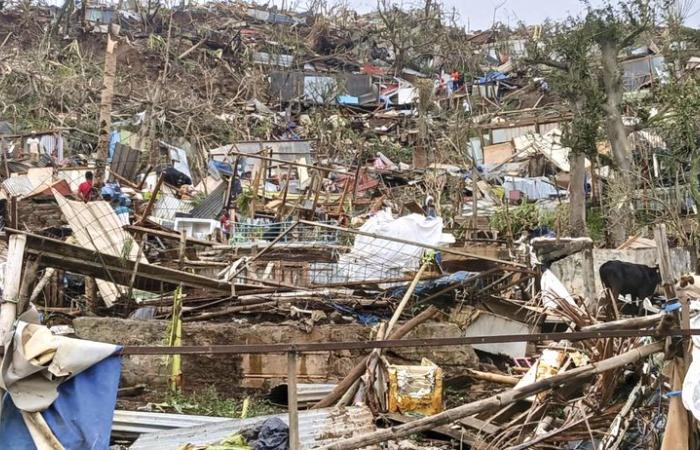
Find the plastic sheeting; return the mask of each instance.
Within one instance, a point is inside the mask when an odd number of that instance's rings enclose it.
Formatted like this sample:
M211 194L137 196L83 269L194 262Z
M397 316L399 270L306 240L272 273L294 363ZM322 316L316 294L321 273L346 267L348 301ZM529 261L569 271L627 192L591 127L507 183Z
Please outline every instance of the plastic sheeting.
M561 191L550 181L545 177L519 178L521 177L505 177L504 180L503 186L506 192L506 196L512 191L519 191L524 193L528 199L533 200L549 199L551 197L555 197L559 195L565 195L567 191Z
M48 426L65 449L73 450L78 449L100 450L109 448L113 413L115 407L121 367L121 357L114 355L107 358L59 386L57 398L50 407L41 413ZM37 448L32 439L19 410L14 404L9 394L5 394L0 409L0 434L2 441L0 448L16 450L33 450Z
M547 269L541 276L541 289L544 308L557 308L557 304L554 299L561 298L573 306L577 306L572 296L561 282L551 270Z
M478 273L463 271L458 271L458 272L432 280L422 281L418 283L413 294L419 297L429 294L449 286L457 284L464 284ZM407 291L407 286L402 286L393 290L390 295L395 298L401 297Z
M700 420L700 336L692 336L693 347L692 354L692 362L687 371L682 387L682 398L683 404L693 415L696 419ZM695 329L700 328L700 314L696 314L690 321L690 325L691 329ZM700 304L700 302L695 301L691 303L692 309L696 309Z
M5 391L0 408L0 448L18 450L46 448L51 434L67 449L105 449L109 447L109 439L121 368L121 358L117 356L120 346L70 338L55 335L47 328L38 323L38 313L33 309L20 316L17 326L4 343L5 355L2 361L2 375L0 387ZM51 432L37 432L36 421L25 418L40 415ZM23 416L23 411L34 415Z
M118 346L54 335L47 327L38 324L38 313L31 311L21 315L14 333L10 335L4 344L6 355L2 360L1 369L0 388L9 393L15 405L25 411L32 412L42 411L49 407L58 395L57 389L60 384L113 354L118 350Z
M340 270L345 272L350 280L374 280L386 278L388 273L395 273L395 269L408 270L414 270L418 268L424 249L418 246L366 236L357 235L351 252L341 256L338 263ZM442 235L443 223L441 218L428 218L419 214L412 214L394 219L389 211L380 211L369 219L359 230L364 232L401 239L434 246L438 244Z

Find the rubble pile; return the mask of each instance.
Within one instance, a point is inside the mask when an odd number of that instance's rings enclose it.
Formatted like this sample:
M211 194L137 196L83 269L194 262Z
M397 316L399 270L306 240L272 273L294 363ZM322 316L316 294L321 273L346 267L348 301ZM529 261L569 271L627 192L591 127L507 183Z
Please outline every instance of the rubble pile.
M571 136L581 114L561 90L554 90L532 51L544 46L541 26L468 32L436 2L405 10L380 1L376 12L365 14L317 3L304 13L235 1L166 7L160 3L79 4L69 1L61 6L0 3L0 209L6 246L1 266L0 337L2 343L0 433L12 449L264 449L445 448L688 449L697 438L698 400L696 250L697 223L691 163L670 162L660 130L627 118L634 133L634 169L659 181L651 187L638 179L621 202L615 196L627 177L614 159L615 145L596 134L597 148L580 150ZM618 54L628 111L671 75L653 33L644 34ZM217 400L243 399L239 412L187 414L187 395L212 389ZM635 220L645 220L622 245L612 245L615 223L625 221L627 208ZM251 402L264 397L275 406L264 414L250 414ZM575 228L576 195L582 199L584 234Z

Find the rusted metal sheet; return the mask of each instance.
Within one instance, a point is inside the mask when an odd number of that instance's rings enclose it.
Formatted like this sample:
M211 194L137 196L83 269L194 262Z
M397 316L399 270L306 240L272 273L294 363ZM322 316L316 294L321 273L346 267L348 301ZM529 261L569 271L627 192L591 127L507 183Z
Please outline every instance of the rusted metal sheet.
M372 432L376 430L373 416L367 407L349 407L348 408L308 410L299 412L299 428L300 448L309 449L327 444L340 439ZM200 445L205 445L217 442L245 428L253 427L272 417L278 417L286 423L288 419L287 413L274 416L266 416L240 420L230 420L145 434L135 441L130 450L175 450L185 444Z
M142 154L142 152L125 145L117 143L115 148L110 165L110 170L125 179L135 182L139 167Z

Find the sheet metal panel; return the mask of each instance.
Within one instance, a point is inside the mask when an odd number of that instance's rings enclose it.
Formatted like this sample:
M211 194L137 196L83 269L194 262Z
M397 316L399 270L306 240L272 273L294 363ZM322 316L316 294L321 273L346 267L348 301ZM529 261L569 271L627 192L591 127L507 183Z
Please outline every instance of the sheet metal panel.
M299 425L300 445L301 449L309 449L329 443L342 438L368 433L376 430L371 412L366 407L349 407L347 408L308 410L299 412ZM165 431L143 434L129 449L134 450L174 450L185 444L205 445L222 440L244 428L254 426L271 417L277 417L288 424L288 414L282 414L274 416L264 416L240 420L230 420Z
M511 140L514 138L524 136L530 133L536 133L535 125L529 125L529 126L495 129L492 132L492 144L497 144L506 142Z
M364 74L332 74L293 72L285 72L279 71L270 73L270 92L271 96L284 102L303 97L305 100L315 103L334 102L337 95L348 95L356 97L371 96L376 99L376 95L372 86L371 76Z
M136 176L138 173L142 152L117 142L110 166L111 171L128 180L136 182Z
M29 194L33 189L32 183L27 175L21 175L19 176L11 177L7 179L2 182L2 186L5 191L9 197L23 196Z
M224 196L226 195L228 184L222 181L217 188L213 191L198 205L191 210L190 213L194 218L209 219L216 219L224 206Z
M153 209L152 216L168 221L172 221L175 217L177 213L188 213L193 209L193 205L191 201L181 200L170 194L162 193L156 202Z

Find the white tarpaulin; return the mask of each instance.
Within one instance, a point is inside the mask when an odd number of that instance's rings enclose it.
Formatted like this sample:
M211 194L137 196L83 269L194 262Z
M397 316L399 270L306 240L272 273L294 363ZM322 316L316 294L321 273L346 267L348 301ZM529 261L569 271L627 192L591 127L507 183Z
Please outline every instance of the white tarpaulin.
M692 336L693 347L692 352L692 362L689 367L685 376L682 387L682 398L683 404L693 415L696 419L700 420L700 336ZM691 329L696 329L700 328L700 314L696 314L690 321L690 325ZM691 301L690 306L696 313L700 307L700 302L696 301Z
M118 348L116 345L101 343L55 335L46 327L38 324L38 313L33 309L19 317L14 333L8 335L8 341L3 344L6 352L0 367L0 387L9 393L15 406L24 411L31 412L42 411L49 407L58 396L57 388L59 384L73 377L116 352Z
M357 235L351 252L341 256L338 263L339 267L352 281L388 278L392 275L399 275L404 271L417 269L424 251L423 247L365 236ZM394 219L389 211L380 211L366 222L359 230L364 232L401 239L434 246L439 244L442 235L443 223L441 218L428 218L419 214L412 214Z
M552 271L548 269L542 275L540 280L543 303L544 308L558 308L555 299L559 298L564 300L573 306L577 306L572 296L561 282Z

